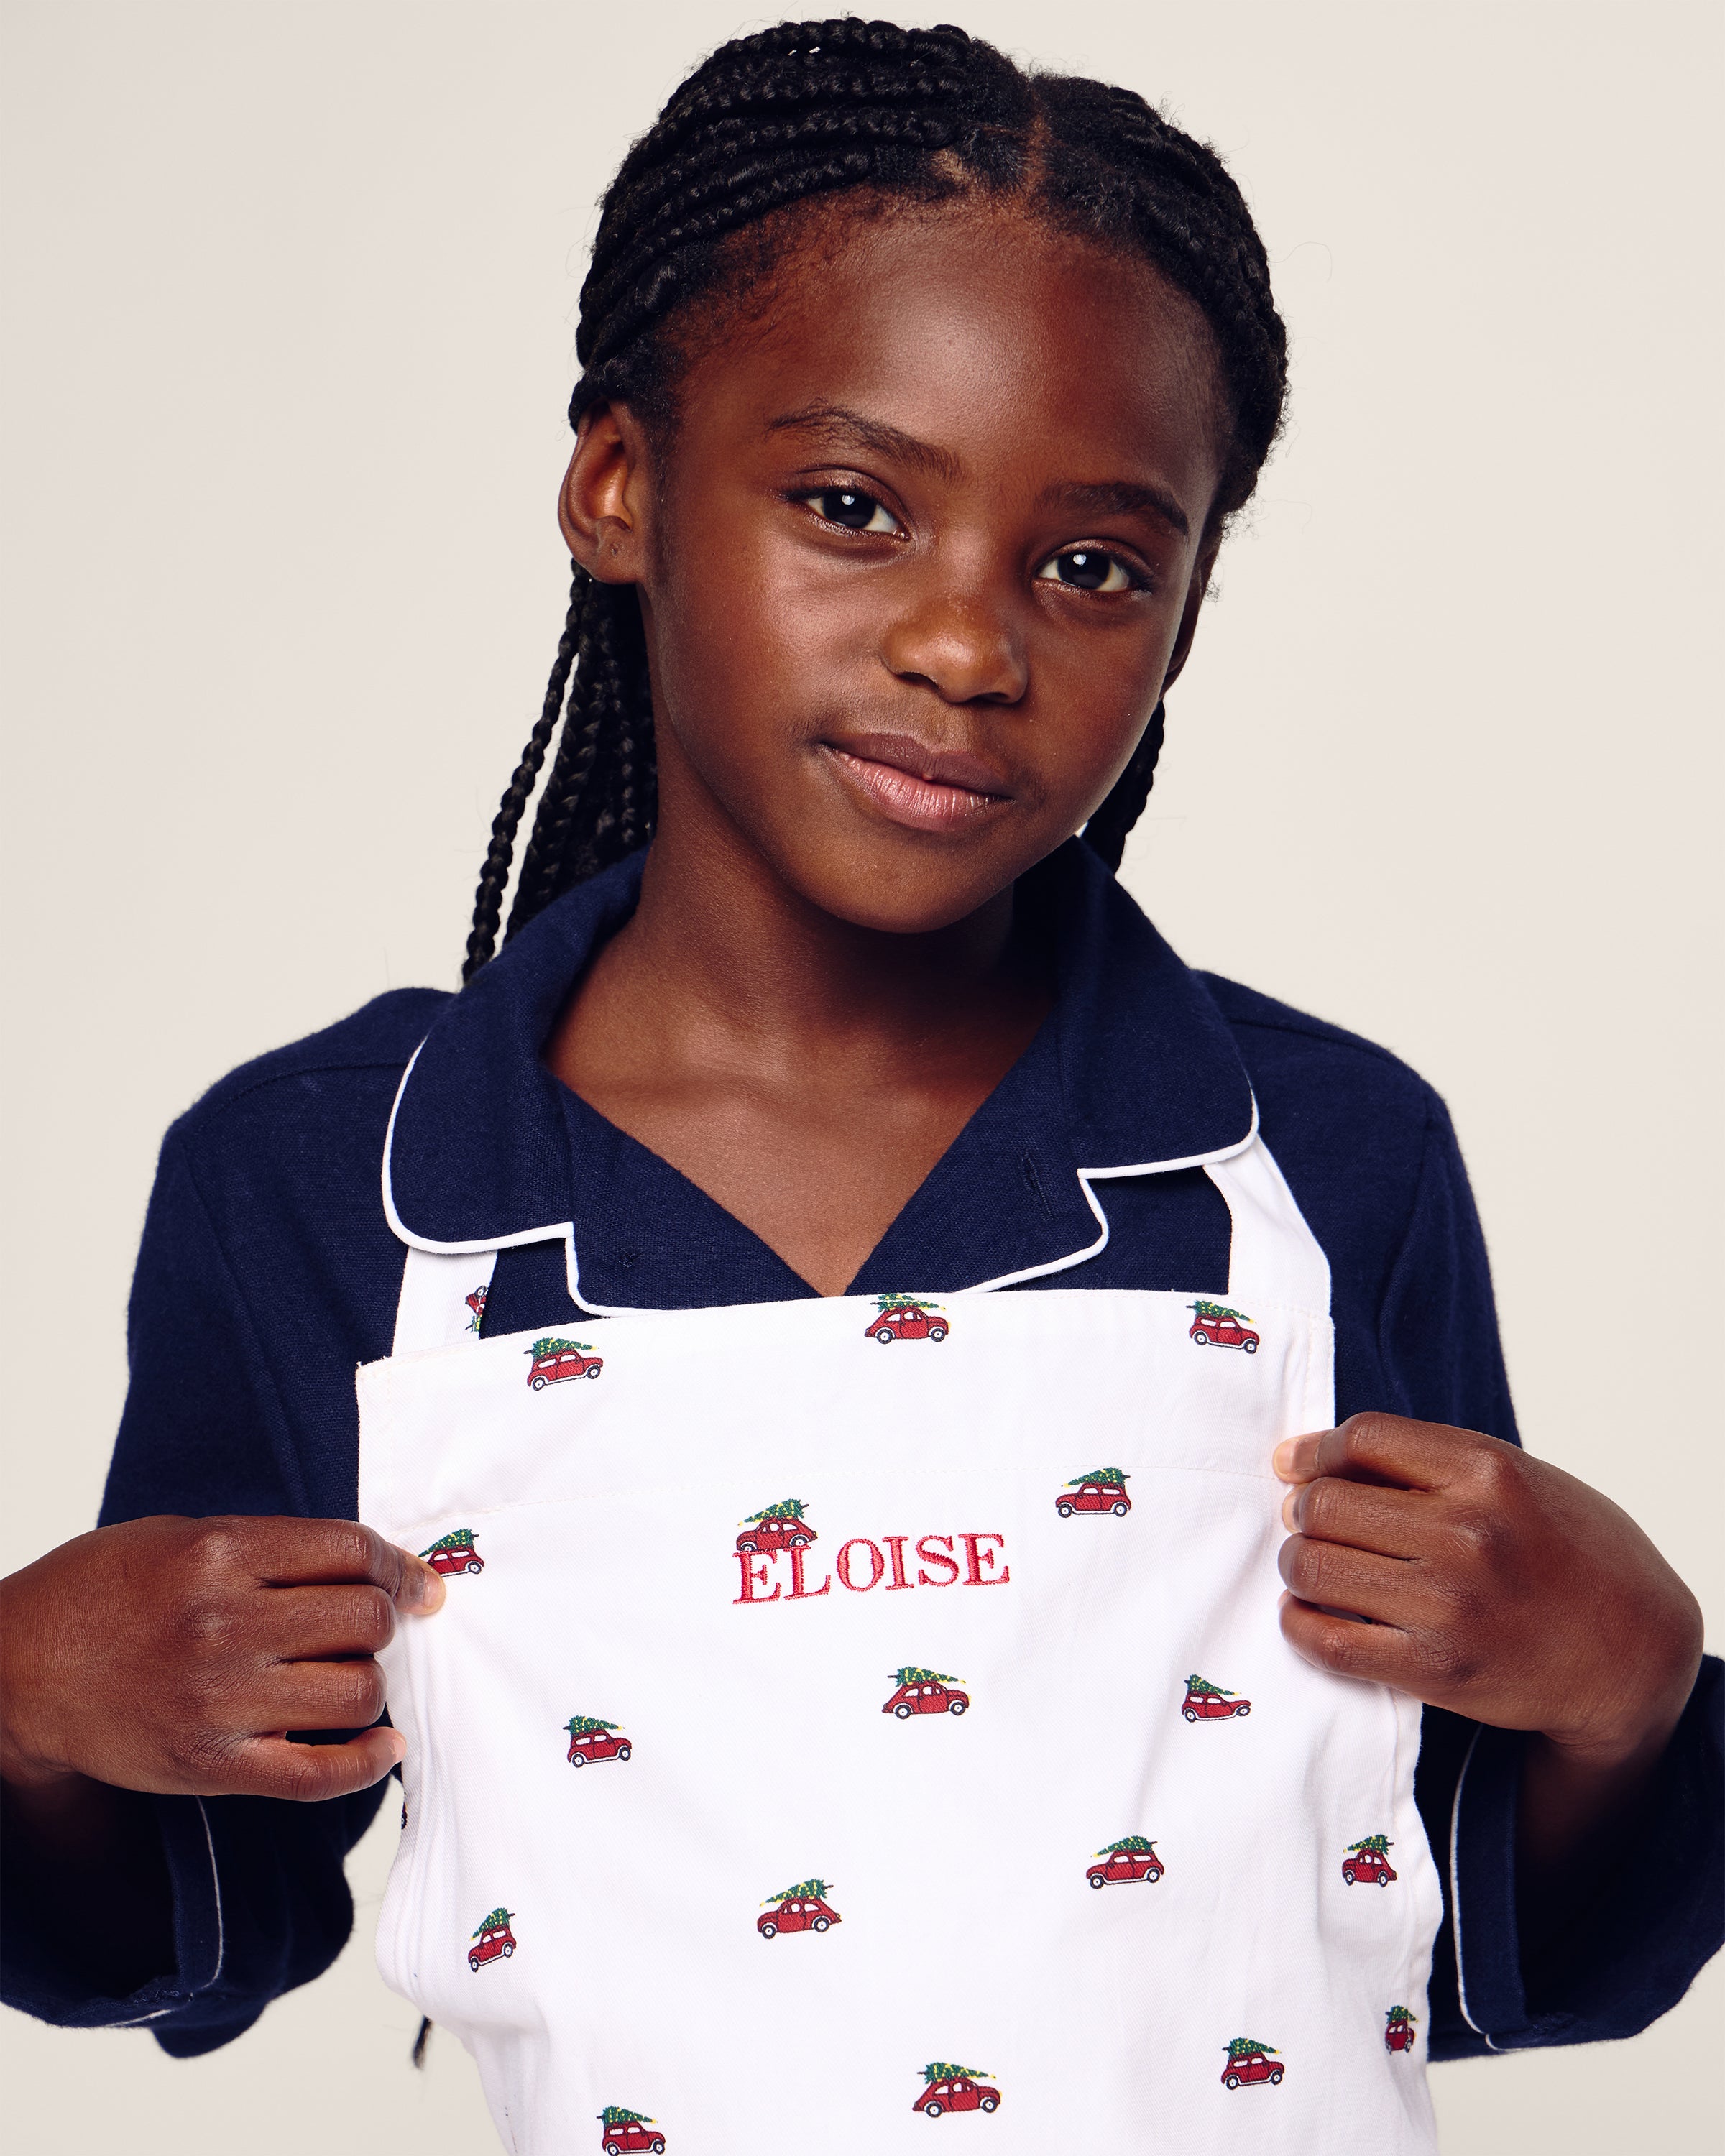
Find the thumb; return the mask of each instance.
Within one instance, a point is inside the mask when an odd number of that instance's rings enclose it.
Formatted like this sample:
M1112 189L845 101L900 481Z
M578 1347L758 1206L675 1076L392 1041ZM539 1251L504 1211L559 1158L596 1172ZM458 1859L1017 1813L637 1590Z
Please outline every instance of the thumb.
M404 1550L398 1550L402 1567L399 1583L393 1596L397 1607L403 1614L427 1617L442 1607L448 1591L443 1577L415 1555Z

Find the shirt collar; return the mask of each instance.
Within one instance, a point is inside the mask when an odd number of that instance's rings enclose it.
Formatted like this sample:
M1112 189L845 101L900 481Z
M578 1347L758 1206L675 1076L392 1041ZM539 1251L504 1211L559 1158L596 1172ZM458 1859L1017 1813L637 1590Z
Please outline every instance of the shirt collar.
M1090 1254L1103 1219L1087 1179L1188 1166L1224 1158L1250 1142L1256 1121L1251 1090L1226 1022L1201 981L1183 965L1090 849L1073 839L1023 880L1020 902L1049 909L1056 969L1056 1004L1029 1049L943 1158L855 1283L860 1292L914 1227L919 1253L948 1242L938 1217L944 1208L959 1224L957 1241L927 1286L999 1285L1074 1264ZM597 950L634 911L644 855L638 854L573 889L541 914L441 1010L402 1079L382 1162L384 1208L402 1240L429 1251L475 1251L570 1236L581 1222L582 1137L593 1116L568 1114L569 1096L541 1062L541 1050L571 990ZM977 1186L999 1181L998 1203Z

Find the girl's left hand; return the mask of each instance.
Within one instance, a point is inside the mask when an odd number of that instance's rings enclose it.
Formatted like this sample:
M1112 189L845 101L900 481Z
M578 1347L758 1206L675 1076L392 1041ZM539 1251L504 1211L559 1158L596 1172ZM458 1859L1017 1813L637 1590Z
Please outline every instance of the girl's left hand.
M1280 1551L1283 1634L1307 1660L1339 1674L1382 1681L1481 1722L1542 1734L1573 1769L1606 1775L1659 1757L1681 1713L1699 1670L1702 1624L1697 1600L1634 1522L1611 1501L1558 1468L1486 1435L1379 1414L1361 1414L1334 1430L1286 1440L1275 1452L1276 1473L1294 1486L1282 1506L1291 1535Z

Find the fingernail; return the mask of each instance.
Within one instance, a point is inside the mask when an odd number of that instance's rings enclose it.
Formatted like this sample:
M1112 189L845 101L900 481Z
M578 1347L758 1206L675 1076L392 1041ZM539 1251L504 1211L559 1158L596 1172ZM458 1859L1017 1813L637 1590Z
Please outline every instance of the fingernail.
M1291 1490L1281 1502L1281 1515L1284 1526L1292 1532L1296 1528L1296 1509L1298 1492Z
M1272 1456L1274 1471L1281 1479L1292 1480L1296 1471L1297 1440L1286 1440L1277 1445Z
M407 1607L411 1614L425 1616L433 1614L443 1605L447 1594L446 1584L441 1574L415 1559L416 1573L406 1584L410 1592Z

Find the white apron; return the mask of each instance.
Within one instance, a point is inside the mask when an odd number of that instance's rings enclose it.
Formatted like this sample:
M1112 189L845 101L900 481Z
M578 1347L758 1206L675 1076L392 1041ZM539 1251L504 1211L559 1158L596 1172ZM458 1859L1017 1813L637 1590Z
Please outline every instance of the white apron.
M1333 1418L1328 1265L1259 1139L1209 1171L1234 1217L1226 1303L1188 1294L1053 1289L838 1298L583 1319L555 1338L477 1337L475 1312L495 1255L408 1254L393 1356L359 1371L361 1517L450 1573L444 1610L402 1627L382 1658L404 1756L407 1825L384 1903L377 1952L385 1980L474 2052L499 2133L517 2156L666 2148L672 2156L879 2156L957 2140L996 2156L1076 2149L1387 2156L1436 2148L1425 2076L1426 1987L1440 1892L1413 1795L1419 1703L1309 1666L1281 1638L1274 1444Z

